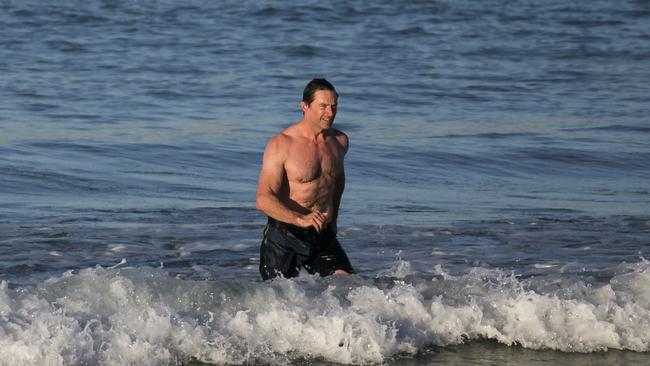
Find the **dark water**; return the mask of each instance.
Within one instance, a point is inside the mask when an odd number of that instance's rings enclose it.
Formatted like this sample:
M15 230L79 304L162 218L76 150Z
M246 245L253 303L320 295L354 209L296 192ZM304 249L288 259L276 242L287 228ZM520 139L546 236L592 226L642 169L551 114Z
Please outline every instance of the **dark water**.
M533 365L590 365L643 364L650 350L650 122L650 4L645 1L377 1L309 2L198 1L74 1L59 3L0 0L0 365L250 364ZM265 218L254 209L254 196L264 143L275 133L300 118L298 104L304 84L314 76L326 76L340 91L338 126L350 136L351 148L346 160L347 182L340 217L340 238L359 274L348 278L302 278L261 283L257 272L259 239Z

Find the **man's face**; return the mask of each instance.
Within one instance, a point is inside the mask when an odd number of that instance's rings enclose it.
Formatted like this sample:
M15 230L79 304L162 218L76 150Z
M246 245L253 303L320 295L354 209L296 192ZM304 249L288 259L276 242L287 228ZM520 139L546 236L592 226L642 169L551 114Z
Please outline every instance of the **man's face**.
M320 128L323 129L327 129L331 127L335 119L337 108L337 97L334 92L327 90L320 90L315 92L313 101L307 106L303 101L301 104L305 117Z

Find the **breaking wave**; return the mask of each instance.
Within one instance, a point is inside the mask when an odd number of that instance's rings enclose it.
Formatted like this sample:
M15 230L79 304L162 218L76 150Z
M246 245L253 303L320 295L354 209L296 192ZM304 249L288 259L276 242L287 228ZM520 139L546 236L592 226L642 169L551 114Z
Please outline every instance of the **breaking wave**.
M265 283L238 280L195 281L174 277L162 269L144 268L91 268L79 271L70 271L32 287L13 287L5 281L0 284L0 365L72 365L91 364L114 365L136 364L141 365L181 364L195 361L214 364L241 364L248 363L285 364L297 359L310 359L349 364L372 364L423 351L432 346L448 346L486 339L533 349L548 349L569 352L591 352L615 349L648 352L650 348L650 263L643 259L639 263L619 265L610 279L598 282L567 274L524 278L496 269L474 268L462 275L450 275L438 265L433 276L412 273L409 262L397 260L392 269L374 278L358 276L323 278L305 275L293 280L279 279Z

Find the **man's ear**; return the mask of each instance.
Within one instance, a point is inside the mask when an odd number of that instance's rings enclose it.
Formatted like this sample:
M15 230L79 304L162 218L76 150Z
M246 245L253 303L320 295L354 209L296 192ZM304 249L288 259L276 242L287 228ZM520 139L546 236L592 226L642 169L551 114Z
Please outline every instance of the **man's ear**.
M304 114L306 112L309 107L304 101L301 101L300 103L300 107Z

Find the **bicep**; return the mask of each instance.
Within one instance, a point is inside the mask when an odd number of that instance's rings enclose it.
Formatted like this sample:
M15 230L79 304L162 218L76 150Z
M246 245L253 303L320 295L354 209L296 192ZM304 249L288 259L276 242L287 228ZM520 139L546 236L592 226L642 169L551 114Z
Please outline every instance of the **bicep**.
M341 147L344 155L348 152L349 148L349 139L347 135L341 132L339 136L338 135L338 140Z
M266 147L263 157L262 166L258 182L258 194L270 193L274 193L278 192L282 184L282 180L284 179L284 160L283 155L279 148L277 141L273 138Z
M342 152L341 159L341 163L339 175L337 177L337 183L340 187L341 191L342 191L345 184L345 175L344 158L348 151L349 147L349 142L348 137L344 134L342 134L342 137L340 141L341 143Z

